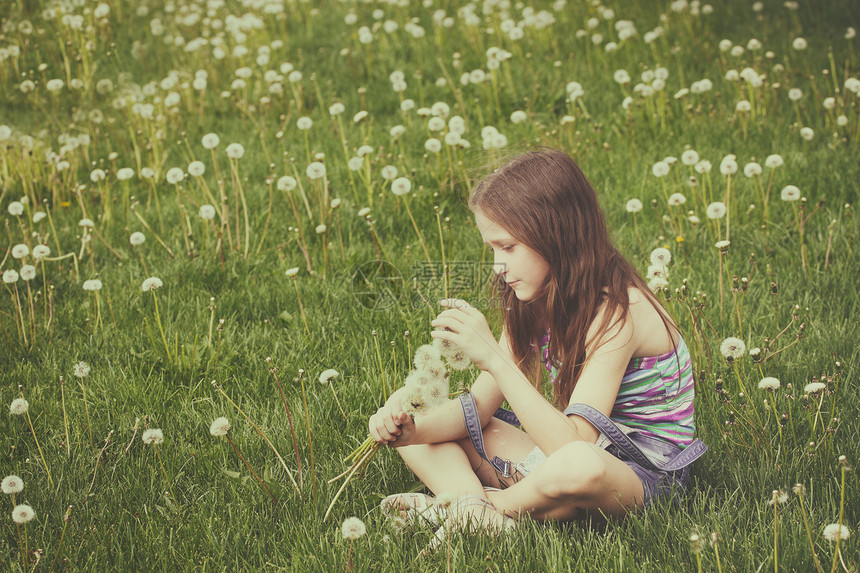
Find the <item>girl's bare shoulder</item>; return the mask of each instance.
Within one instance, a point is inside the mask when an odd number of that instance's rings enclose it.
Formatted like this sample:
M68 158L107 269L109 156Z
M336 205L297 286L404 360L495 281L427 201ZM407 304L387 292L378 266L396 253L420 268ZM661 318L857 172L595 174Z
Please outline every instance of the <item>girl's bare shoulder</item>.
M633 333L634 357L656 356L670 352L674 349L678 341L678 334L672 319L664 309L645 293L635 287L630 287L628 293L630 304L627 319L632 321Z

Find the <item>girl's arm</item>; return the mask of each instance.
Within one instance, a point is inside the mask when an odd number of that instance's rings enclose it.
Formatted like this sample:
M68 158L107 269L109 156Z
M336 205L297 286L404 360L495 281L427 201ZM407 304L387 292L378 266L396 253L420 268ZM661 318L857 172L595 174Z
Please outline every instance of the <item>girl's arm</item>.
M450 340L461 347L477 365L490 374L529 435L545 454L549 455L567 443L577 440L595 442L599 433L590 423L577 416L566 417L544 398L515 365L510 355L493 349L485 318L480 312L458 300L453 309L439 315L444 319L433 322L436 326L452 328L452 331L433 331L432 336ZM591 405L607 415L611 412L625 369L635 349L633 341L633 324L628 315L623 322L615 325L606 335L600 346L590 351L570 403L581 402ZM599 311L592 328L601 323L602 315Z
M458 400L450 400L413 420L403 412L398 389L370 420L369 424L371 436L379 443L386 443L400 447L413 444L431 444L458 440L468 436L465 426L462 409ZM472 385L471 389L478 411L482 427L486 425L504 400L504 396L490 373L485 371L480 374ZM503 353L510 357L510 348L506 333L502 331L498 344Z

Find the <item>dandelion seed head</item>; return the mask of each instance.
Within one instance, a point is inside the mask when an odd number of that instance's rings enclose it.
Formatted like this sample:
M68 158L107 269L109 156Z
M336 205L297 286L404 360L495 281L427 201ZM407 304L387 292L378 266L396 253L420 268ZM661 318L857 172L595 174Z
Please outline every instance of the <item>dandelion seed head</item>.
M326 168L324 164L318 161L313 161L315 162L310 163L306 169L306 173L309 178L313 180L318 179L325 177L326 173Z
M189 174L195 177L202 176L205 172L205 164L200 161L193 161L188 165L187 169Z
M173 184L177 184L184 180L185 175L182 169L175 167L168 170L166 174L166 179L168 183Z
M767 157L765 161L765 166L773 169L782 166L784 163L783 157L777 154L772 154Z
M690 166L694 166L699 160L699 156L696 150L689 149L684 151L681 156L681 160L684 165Z
M85 281L82 285L83 290L88 291L99 291L102 289L103 285L102 281L98 279L90 279Z
M447 359L449 365L453 369L458 371L462 371L467 369L470 365L471 361L468 357L462 350L459 350L448 356Z
M160 278L156 277L149 277L142 282L142 292L153 291L163 286L163 282Z
M650 255L650 260L652 265L667 266L670 262L672 258L671 252L667 249L661 247L653 250Z
M668 199L668 205L673 206L678 206L682 205L686 202L686 198L683 194L679 193L673 193Z
M327 228L328 227L324 224L320 224L315 227L315 232L318 234L322 234L326 232Z
M816 394L822 391L826 388L826 384L819 382L810 382L804 386L804 392L807 394Z
M219 145L220 139L218 135L214 133L210 133L203 136L202 140L202 144L204 148L209 149L213 149Z
M330 383L339 376L339 372L334 369L325 369L319 376L319 382L323 384Z
M214 437L226 436L231 428L231 425L229 421L226 417L218 417L210 424L209 433Z
M422 369L430 364L441 363L441 354L438 348L430 344L426 344L417 348L414 354L413 363L417 369Z
M850 536L850 531L848 527L844 525L840 525L839 523L833 523L826 526L823 531L823 535L826 540L833 542L840 540L847 540Z
M735 360L742 357L745 353L746 349L745 343L740 339L736 337L728 337L722 341L720 348L721 354L726 358Z
M761 175L762 171L761 165L755 162L750 162L745 165L743 171L745 176L749 178Z
M21 259L29 255L30 251L29 247L25 244L17 244L12 247L11 253L14 259Z
M299 271L299 267L295 267L288 269L285 273L286 276L291 278L295 277L298 273Z
M801 51L807 49L807 42L803 37L798 37L793 40L792 44L792 48L797 51Z
M773 377L765 377L759 381L758 386L759 389L768 390L776 390L781 387L781 383L777 378Z
M730 241L726 240L720 240L722 241L717 241L715 244L715 248L717 248L721 250L722 251L727 250L731 243Z
M11 515L13 520L16 524L25 524L31 521L35 518L35 512L31 506L24 504L18 504L13 510Z
M18 272L13 269L8 270L4 271L2 276L4 284L9 284L16 283L19 278Z
M657 161L652 167L652 174L656 177L662 177L668 174L670 169L669 164L664 161Z
M398 171L396 167L392 165L387 165L382 168L381 172L382 176L386 180L391 181L397 178Z
M245 151L243 146L239 143L231 143L226 147L225 151L228 157L234 159L239 159L243 157Z
M777 505L786 503L788 500L788 494L778 489L774 489L771 495L771 499L766 503L769 505Z
M24 484L22 479L16 475L9 475L0 482L0 489L5 494L12 494L19 493L23 490Z
M642 201L637 198L633 198L628 200L626 204L626 211L630 213L636 213L641 211L643 207Z
M708 206L706 210L706 214L709 219L719 219L723 218L726 214L727 208L725 204L721 202L713 202Z
M345 107L343 103L337 102L332 104L328 109L330 115L335 116L341 114L345 111Z
M214 219L216 212L214 206L207 204L202 204L199 210L199 216L204 220L210 220Z
M809 127L804 127L800 129L800 134L801 138L807 141L814 139L815 133L813 129Z
M345 539L352 540L358 539L366 534L366 526L358 517L350 517L345 519L341 528L342 537Z
M796 186L792 185L787 185L781 190L780 197L783 201L791 202L799 200L801 196L800 190Z
M442 380L435 380L424 386L424 397L429 407L435 407L442 404L448 400L448 386L446 381Z
M130 235L129 240L130 244L134 246L138 246L144 243L146 239L145 235L141 232L137 231Z
M16 398L11 402L10 407L10 414L15 415L21 415L26 414L29 408L29 404L27 400L23 398Z
M402 406L405 413L413 416L422 414L428 407L424 394L422 386L412 385L414 386L405 386L406 389L401 397Z
M73 373L75 377L82 378L88 376L91 371L91 368L89 364L83 361L80 361L73 365Z
M401 196L406 194L410 192L412 187L412 183L408 178L404 177L399 177L392 182L391 187L391 191L396 195Z
M164 438L163 433L161 429L151 428L144 431L141 438L144 443L150 445L158 445L164 443Z

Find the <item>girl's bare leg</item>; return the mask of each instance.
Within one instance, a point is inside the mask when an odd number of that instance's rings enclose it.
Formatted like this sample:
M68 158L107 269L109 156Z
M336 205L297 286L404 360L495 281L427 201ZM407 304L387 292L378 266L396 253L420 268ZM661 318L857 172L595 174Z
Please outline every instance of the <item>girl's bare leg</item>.
M460 496L474 494L487 496L496 507L512 516L528 513L536 520L568 520L583 517L590 512L597 515L620 515L643 505L644 491L640 479L625 463L591 443L580 441L569 443L552 454L524 479L518 473L508 479L500 476L490 464L480 458L469 440L465 438L457 442L397 448L408 465L424 484L436 494L450 492ZM517 463L536 446L527 433L494 418L484 429L484 446L489 457L497 456ZM498 492L483 492L483 485L507 488Z
M555 452L525 478L506 489L498 492L488 492L487 496L497 508L512 516L528 513L532 518L540 520L568 520L583 517L589 513L600 516L622 515L635 508L642 507L644 492L641 481L628 465L606 451L588 442L579 441L569 443Z

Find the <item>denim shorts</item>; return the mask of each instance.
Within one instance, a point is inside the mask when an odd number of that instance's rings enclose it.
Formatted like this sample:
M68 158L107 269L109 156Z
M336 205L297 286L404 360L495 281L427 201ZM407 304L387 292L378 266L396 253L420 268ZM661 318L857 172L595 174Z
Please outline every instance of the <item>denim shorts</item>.
M643 507L647 507L657 499L667 497L674 503L679 503L686 489L690 474L690 465L676 471L659 471L648 469L633 460L618 447L610 443L606 446L605 450L628 465L641 481L644 493ZM540 465L548 457L537 446L514 466L523 478Z

